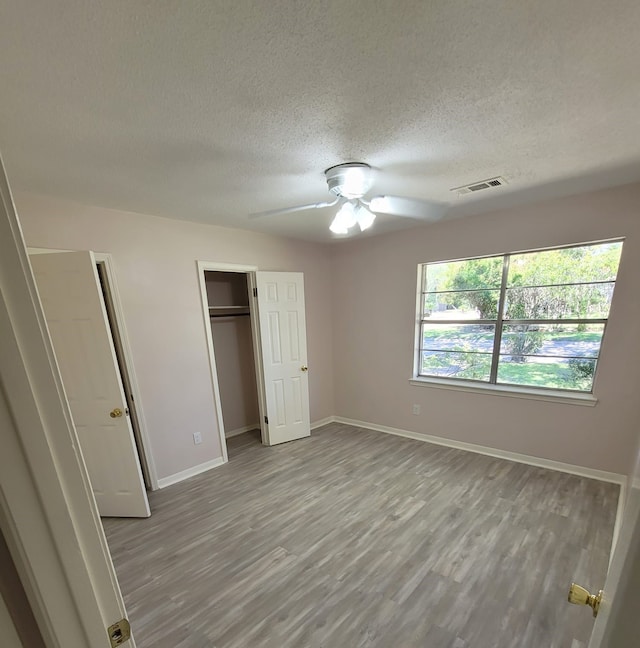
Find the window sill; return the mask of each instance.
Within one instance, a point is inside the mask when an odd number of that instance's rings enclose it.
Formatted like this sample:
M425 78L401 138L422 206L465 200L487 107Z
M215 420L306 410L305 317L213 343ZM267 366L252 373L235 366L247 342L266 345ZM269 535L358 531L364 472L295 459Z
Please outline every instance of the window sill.
M499 396L535 400L593 407L597 404L598 400L593 394L579 393L564 391L550 391L541 389L500 385L492 385L452 379L442 379L422 377L409 379L410 384L418 386L429 387L474 393L484 393Z

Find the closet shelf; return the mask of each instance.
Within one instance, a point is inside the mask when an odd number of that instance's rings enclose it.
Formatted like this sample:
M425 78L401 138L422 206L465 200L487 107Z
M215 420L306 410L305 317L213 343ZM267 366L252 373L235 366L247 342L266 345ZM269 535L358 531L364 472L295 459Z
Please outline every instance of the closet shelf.
M237 316L250 315L249 305L242 306L209 306L209 313L210 317L222 317Z
M248 303L247 305L240 305L218 306L209 306L209 311L228 310L247 310L248 312L249 307Z

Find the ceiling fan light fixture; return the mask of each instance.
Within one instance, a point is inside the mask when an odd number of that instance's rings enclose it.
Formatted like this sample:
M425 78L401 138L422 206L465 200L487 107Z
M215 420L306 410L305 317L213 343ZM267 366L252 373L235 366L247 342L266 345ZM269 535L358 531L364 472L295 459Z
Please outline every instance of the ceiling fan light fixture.
M362 196L368 189L367 179L359 166L346 170L343 181L343 185L341 190L344 197L351 198L356 198Z
M337 234L344 234L348 233L348 229L355 225L357 221L354 206L351 202L345 202L338 211L330 227L331 231Z
M364 163L346 163L331 167L325 171L326 178L329 190L336 195L349 199L353 199L360 198L369 191L373 183L372 170L370 166Z
M358 208L356 212L356 219L361 231L364 231L373 225L376 215L361 205Z
M333 233L338 234L348 234L348 228L344 227L343 223L342 223L340 218L336 215L329 228Z
M342 230L347 230L358 222L356 218L356 206L350 202L346 202L338 211L333 222L337 224L335 225Z

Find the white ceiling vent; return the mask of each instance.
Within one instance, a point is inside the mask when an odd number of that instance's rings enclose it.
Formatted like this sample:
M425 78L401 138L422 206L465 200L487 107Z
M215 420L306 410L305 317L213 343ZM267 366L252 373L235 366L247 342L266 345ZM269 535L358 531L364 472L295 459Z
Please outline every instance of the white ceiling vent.
M476 182L466 185L450 189L459 195L463 195L483 190L502 186L508 183L506 181L503 177L496 177L485 180Z

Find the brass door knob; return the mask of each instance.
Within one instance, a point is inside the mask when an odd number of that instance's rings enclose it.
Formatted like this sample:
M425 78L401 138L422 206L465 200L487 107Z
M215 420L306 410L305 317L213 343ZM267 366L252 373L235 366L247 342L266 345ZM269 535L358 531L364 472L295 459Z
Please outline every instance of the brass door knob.
M302 365L304 366L301 366L301 371L305 372L308 371L308 367L306 365Z
M113 418L122 417L123 413L123 411L119 408L114 408L110 413L110 417Z
M603 590L599 590L597 595L592 594L587 590L576 583L572 583L568 595L568 601L573 604L582 605L587 605L591 607L593 611L593 617L597 616L603 595Z

